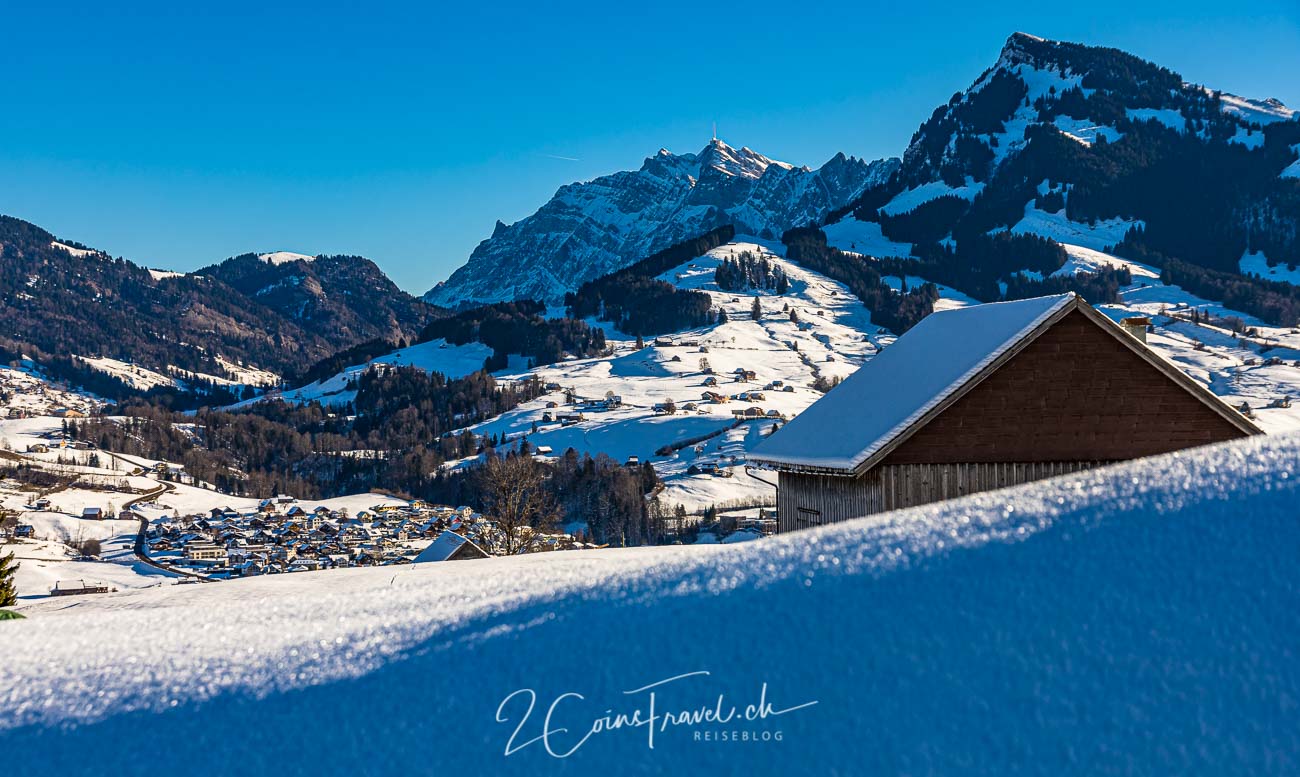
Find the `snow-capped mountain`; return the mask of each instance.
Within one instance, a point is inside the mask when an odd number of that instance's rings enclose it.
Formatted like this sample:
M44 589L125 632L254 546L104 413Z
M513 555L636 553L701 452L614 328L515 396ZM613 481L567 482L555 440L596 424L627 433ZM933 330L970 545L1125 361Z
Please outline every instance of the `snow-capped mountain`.
M444 306L528 298L556 301L582 282L600 276L724 224L734 224L738 232L774 238L790 227L824 219L827 213L850 202L864 190L886 180L899 165L895 158L870 162L838 154L816 170L775 161L747 148L736 149L719 140L712 140L700 153L676 155L664 149L646 160L639 170L619 172L589 182L566 185L534 214L512 225L498 224L492 236L477 247L466 264L428 293L425 300Z
M1163 264L1171 259L1210 271L1240 275L1240 259L1248 252L1270 266L1300 263L1300 184L1288 174L1300 154L1300 122L1297 113L1274 99L1247 99L1186 82L1176 73L1119 50L1052 41L1017 32L1009 38L995 64L921 124L904 154L899 176L865 193L856 204L851 231L859 252L914 256L913 244L960 244L962 239L1003 230L1035 234L1096 249L1124 243L1122 254Z

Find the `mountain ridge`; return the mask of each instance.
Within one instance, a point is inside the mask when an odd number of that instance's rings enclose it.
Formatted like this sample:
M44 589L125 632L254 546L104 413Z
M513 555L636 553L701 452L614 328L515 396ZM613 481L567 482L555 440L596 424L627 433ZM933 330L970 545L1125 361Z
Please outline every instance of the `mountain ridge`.
M661 148L634 171L620 171L588 181L565 184L535 213L509 226L498 220L492 234L475 248L467 263L425 295L424 300L447 306L537 297L554 303L582 282L621 268L667 247L730 223L743 233L774 237L792 226L816 221L894 171L898 160L866 161L839 153L815 170L773 160L746 147L736 149L714 138L699 153L678 155Z
M881 250L895 256L936 257L951 264L963 241L1002 231L1033 234L1100 250L1114 246L1122 256L1162 266L1174 263L1225 276L1205 280L1220 286L1246 274L1241 259L1261 253L1269 267L1300 262L1300 183L1286 172L1300 154L1300 119L1276 99L1247 99L1188 82L1171 70L1117 49L1054 41L1017 32L1007 40L995 64L921 123L904 153L898 175L865 192L848 208L827 218L828 225L845 219L879 225L876 240L864 239L864 253ZM846 229L866 239L871 229Z
M310 263L291 261L274 264L249 253L189 274L153 270L66 239L60 239L38 226L10 216L0 216L0 355L7 361L31 356L62 377L112 397L125 390L87 366L89 358L106 358L166 374L179 371L236 380L230 366L248 365L288 376L343 348L379 337L412 337L441 311L398 290L374 263L359 257L323 257ZM256 294L277 280L282 284L269 293Z

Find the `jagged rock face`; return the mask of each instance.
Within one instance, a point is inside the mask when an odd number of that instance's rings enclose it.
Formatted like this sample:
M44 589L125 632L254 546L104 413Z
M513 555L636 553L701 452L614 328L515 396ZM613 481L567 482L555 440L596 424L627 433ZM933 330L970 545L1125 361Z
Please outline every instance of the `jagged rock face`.
M647 159L639 170L620 172L588 182L566 185L533 215L513 225L498 224L491 237L477 247L466 264L425 296L428 301L445 306L526 298L556 301L581 283L620 268L660 250L726 224L734 224L739 233L775 237L791 227L821 219L829 211L847 204L865 189L886 179L897 168L898 160L865 161L839 154L816 171L774 161L747 148L735 149L715 139L698 154L676 155L664 150Z

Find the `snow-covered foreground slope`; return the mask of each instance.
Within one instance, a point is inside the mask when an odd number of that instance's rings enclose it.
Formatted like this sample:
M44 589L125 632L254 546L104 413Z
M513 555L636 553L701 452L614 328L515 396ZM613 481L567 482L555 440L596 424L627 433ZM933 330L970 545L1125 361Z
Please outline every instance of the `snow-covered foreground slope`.
M9 767L24 775L155 772L162 753L170 764L237 760L249 773L705 773L797 774L970 773L1285 774L1300 768L1300 731L1294 724L1300 669L1294 658L1300 598L1297 580L1300 437L1280 435L1201 449L738 546L593 551L256 579L219 585L138 591L28 607L26 621L0 624L0 733ZM598 718L649 710L651 684L677 677L654 689L655 732L632 726L586 735ZM665 726L665 713L736 705L739 719ZM316 730L329 732L327 747L286 746ZM745 721L746 705L771 704L768 716ZM552 706L550 742L535 741ZM717 741L730 731L751 741Z

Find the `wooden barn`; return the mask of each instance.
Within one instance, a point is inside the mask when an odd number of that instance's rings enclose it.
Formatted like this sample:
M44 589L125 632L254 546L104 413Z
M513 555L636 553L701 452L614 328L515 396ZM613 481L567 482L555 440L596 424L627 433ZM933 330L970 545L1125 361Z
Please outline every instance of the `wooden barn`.
M1013 485L1112 463L1261 433L1249 420L1074 293L935 312L878 354L860 370L758 446L750 456L750 463L778 470L778 530L788 531Z

